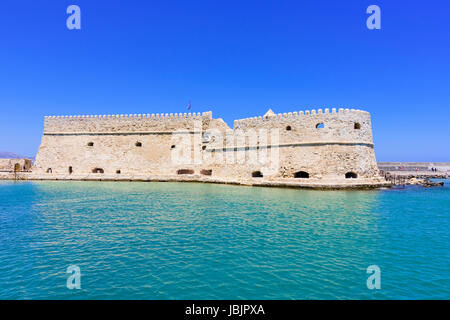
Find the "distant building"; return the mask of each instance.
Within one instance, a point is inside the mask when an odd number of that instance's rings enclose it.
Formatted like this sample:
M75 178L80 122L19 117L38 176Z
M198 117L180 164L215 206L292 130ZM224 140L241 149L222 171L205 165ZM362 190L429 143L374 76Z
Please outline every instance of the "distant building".
M0 172L21 172L28 171L31 169L32 165L32 161L29 159L10 158L12 159L0 159Z

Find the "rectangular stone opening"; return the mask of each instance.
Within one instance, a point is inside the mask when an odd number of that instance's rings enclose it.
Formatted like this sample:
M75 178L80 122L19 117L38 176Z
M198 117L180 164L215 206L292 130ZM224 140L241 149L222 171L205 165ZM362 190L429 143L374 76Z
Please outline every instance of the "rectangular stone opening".
M179 169L177 172L178 175L190 174L194 174L194 170L190 169Z
M203 175L210 176L212 175L212 170L210 169L204 169L199 172Z

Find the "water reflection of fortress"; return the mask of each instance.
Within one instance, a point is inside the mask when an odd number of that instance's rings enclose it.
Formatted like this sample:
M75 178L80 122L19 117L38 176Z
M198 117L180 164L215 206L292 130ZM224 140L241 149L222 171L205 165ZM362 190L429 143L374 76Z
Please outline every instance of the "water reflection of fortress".
M354 186L373 187L386 184L379 174L374 152L370 114L364 111L332 108L276 115L270 110L263 116L235 121L233 130L221 119L214 119L211 112L187 114L104 115L98 116L46 116L42 140L30 178L39 179L112 180L185 180L272 185L329 187L350 187Z

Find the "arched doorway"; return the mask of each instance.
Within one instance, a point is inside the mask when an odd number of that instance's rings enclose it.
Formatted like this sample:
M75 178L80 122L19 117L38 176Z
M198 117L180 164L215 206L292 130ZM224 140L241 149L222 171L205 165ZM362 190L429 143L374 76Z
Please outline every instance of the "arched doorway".
M21 165L18 163L17 162L14 166L14 172L20 172L21 170Z
M357 178L357 174L353 172L348 172L345 174L345 178L348 179L355 179Z

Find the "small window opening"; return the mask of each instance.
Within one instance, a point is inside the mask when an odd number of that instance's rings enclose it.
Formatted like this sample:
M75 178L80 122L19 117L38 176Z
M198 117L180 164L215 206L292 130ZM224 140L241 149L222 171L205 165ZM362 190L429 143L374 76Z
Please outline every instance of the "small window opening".
M211 169L205 170L207 169L202 169L200 173L203 175L211 176L212 175L212 171Z
M360 123L354 123L354 129L358 130L362 128L361 127Z
M135 145L137 147L142 147L142 143L140 142L136 142Z
M90 147L94 146L94 143L92 142L88 142L87 146L91 146Z
M177 146L173 145L172 144L171 149L173 149Z
M178 175L189 174L194 174L194 170L190 169L179 169L177 172Z
M357 174L353 172L348 172L345 174L345 178L348 179L353 179L357 178Z
M206 145L204 145L203 147L202 145L202 150L205 150L206 149Z
M105 171L101 168L94 168L92 171L92 173L98 173L103 174L104 172Z
M287 126L286 129L287 131L291 131L292 130L291 126Z
M73 173L73 169L72 166L69 166L68 170L69 174L72 174Z
M298 171L300 172L296 172L294 175L295 178L309 178L309 173L304 171Z
M50 168L49 168L45 171L48 173L52 173L52 169Z
M253 172L252 173L252 177L260 178L264 176L263 175L261 171L255 171Z
M116 169L116 174L121 174L121 170L119 168L117 171Z
M208 132L204 132L202 135L202 140L205 144L206 143L211 141L211 134Z
M324 127L324 123L318 123L317 125L316 123L316 128L319 129L323 129Z

